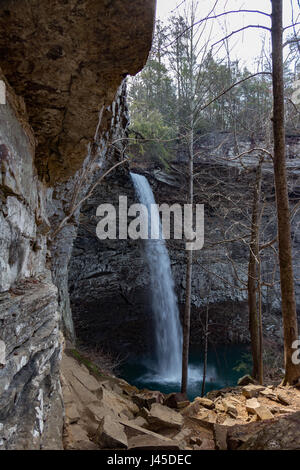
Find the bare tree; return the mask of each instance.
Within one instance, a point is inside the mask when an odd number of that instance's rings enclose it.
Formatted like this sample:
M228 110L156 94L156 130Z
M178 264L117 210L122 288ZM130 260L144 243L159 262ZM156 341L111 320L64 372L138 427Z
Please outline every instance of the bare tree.
M262 171L263 158L262 156L256 169L256 176L253 194L253 203L251 229L251 240L249 246L248 286L248 298L249 320L249 327L251 339L251 344L253 363L253 369L252 374L253 378L258 379L261 383L263 382L262 365L262 351L260 345L260 339L262 335L257 306L258 274L258 266L260 265L259 234L259 208L261 195Z
M273 99L274 103L273 118L274 148L274 172L276 196L278 227L279 258L282 304L282 309L284 336L285 370L285 375L283 383L292 385L298 382L300 378L300 365L293 363L292 356L294 351L293 344L298 338L298 331L296 307L292 258L291 233L290 213L287 182L286 162L285 155L285 129L284 106L283 58L283 36L282 13L282 0L272 0L272 62L273 84Z

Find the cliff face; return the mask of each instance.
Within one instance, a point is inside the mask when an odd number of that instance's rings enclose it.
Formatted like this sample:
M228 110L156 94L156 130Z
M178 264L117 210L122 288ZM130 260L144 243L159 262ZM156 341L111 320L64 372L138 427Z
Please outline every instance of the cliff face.
M50 183L67 179L80 169L86 156L87 145L93 141L98 123L100 109L111 104L123 78L127 75L137 73L145 63L151 45L155 0L136 0L129 2L122 0L86 0L82 1L68 0L17 2L13 0L3 0L1 4L0 29L0 47L4 74L17 93L25 99L29 118L37 139L36 164L41 178Z
M194 343L203 342L206 311L209 307L210 337L211 343L249 343L247 292L247 278L249 251L247 243L249 239L254 181L255 177L254 168L257 163L257 156L247 157L244 168L239 162L226 163L224 159L236 155L234 138L215 132L203 142L202 155L195 163L195 202L205 204L205 243L203 249L194 253L192 301L192 317L191 338ZM93 197L82 208L81 223L69 267L70 296L78 338L88 344L102 343L115 351L123 353L136 353L147 350L153 337L153 328L149 294L149 275L143 255L143 243L130 240L113 241L109 240L101 241L96 238L96 208L102 202L113 202L117 208L119 195L128 196L128 205L137 200L129 175L114 173L95 193ZM187 183L185 175L186 162L174 162L169 171L137 167L132 170L146 175L152 187L157 204L185 204ZM273 287L263 286L263 319L265 336L271 341L280 342L282 335L280 308L279 275L278 270L274 271L274 252L268 248L263 254L263 279L271 285L275 281ZM276 237L276 220L274 187L271 164L266 160L263 171L263 195L265 208L261 225L261 244L266 243ZM180 308L183 314L185 297L186 252L182 240L167 241ZM296 204L299 193L299 161L296 157L300 137L287 137L288 166L290 173L290 196L292 208ZM293 228L295 278L299 279L299 239L296 228L299 221L299 215L293 218ZM240 152L248 150L252 144L247 137L240 142ZM226 137L228 141L220 149L217 154L211 155L210 148L218 148ZM300 284L298 279L296 283L296 296L300 297Z
M0 41L2 78L7 83L7 103L0 106L0 192L1 196L0 217L0 341L1 351L0 380L0 448L10 449L47 448L62 448L63 407L61 397L59 367L63 338L60 331L63 321L69 338L73 335L71 314L69 310L67 268L80 209L80 202L100 175L123 156L123 138L126 132L127 120L123 81L125 75L137 73L145 63L151 45L155 4L155 0L113 1L39 1L19 2L3 0L0 7ZM57 230L64 218L66 222Z

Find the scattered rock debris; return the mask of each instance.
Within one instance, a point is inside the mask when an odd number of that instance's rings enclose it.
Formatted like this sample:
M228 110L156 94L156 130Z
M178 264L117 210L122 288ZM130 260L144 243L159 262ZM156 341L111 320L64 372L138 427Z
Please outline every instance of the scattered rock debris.
M243 386L211 392L205 397L197 397L191 404L180 394L165 395L158 391L139 390L121 379L111 376L91 373L87 367L66 351L63 356L61 372L62 385L65 407L64 449L125 449L204 450L226 450L264 448L258 436L262 436L266 448L271 448L274 442L276 448L300 448L300 438L294 438L288 446L284 432L280 438L277 431L285 426L290 434L300 423L300 391L291 387L272 386L266 387L249 383Z

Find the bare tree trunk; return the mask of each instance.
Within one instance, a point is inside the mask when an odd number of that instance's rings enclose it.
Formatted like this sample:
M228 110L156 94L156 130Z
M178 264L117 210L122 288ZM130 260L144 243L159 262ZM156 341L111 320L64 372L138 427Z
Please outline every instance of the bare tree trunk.
M181 394L187 394L188 374L189 350L190 332L190 323L191 301L192 278L193 256L193 251L191 250L187 252L186 286L186 290L185 307L183 327L183 341L182 364L182 373ZM189 202L192 206L193 202L193 149L194 145L193 141L194 137L193 128L193 118L192 121L192 126L189 138L190 139L189 146Z
M206 308L206 312L205 331L205 338L204 353L204 357L203 376L202 384L201 397L203 397L205 393L206 374L207 370L208 345L208 340L209 330L208 332L209 325L208 321L209 317L209 303L208 303Z
M264 376L263 355L263 334L262 313L262 296L261 275L261 260L259 255L258 264L258 313L259 335L259 375L258 380L259 378L259 383L262 385L264 381Z
M248 270L248 299L249 321L249 326L251 342L253 364L252 377L258 380L260 373L260 357L259 334L259 319L257 307L257 302L258 270L257 270L259 259L259 207L261 191L262 159L261 159L256 170L256 177L253 196L252 221L251 224L251 233L250 250Z
M292 348L293 343L298 339L298 331L295 296L292 257L290 216L287 181L285 154L284 89L283 76L283 57L282 49L283 45L282 8L282 0L272 0L272 39L273 95L274 104L273 117L274 147L274 171L276 195L278 226L279 257L282 305L283 326L284 332L285 377L283 383L292 385L298 381L300 377L300 365L294 364L292 360L293 349Z

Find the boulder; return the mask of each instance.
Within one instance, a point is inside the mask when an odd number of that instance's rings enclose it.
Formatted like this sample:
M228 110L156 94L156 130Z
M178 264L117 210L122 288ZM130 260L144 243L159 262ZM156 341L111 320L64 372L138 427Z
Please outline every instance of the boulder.
M169 408L158 403L154 403L151 407L150 411L148 415L147 420L151 429L156 430L166 428L170 428L180 430L183 424L183 417L177 412Z
M238 416L238 411L237 409L230 400L225 398L222 401L225 411L230 417L235 418Z
M183 449L190 443L190 437L193 432L193 430L189 428L182 428L182 430L172 438L177 441Z
M277 396L277 400L282 404L286 406L287 406L291 405L291 401L283 394L282 393L278 393Z
M86 388L92 393L96 393L101 390L101 385L97 379L90 374L87 368L83 365L77 367L72 369L72 373L75 378Z
M271 400L276 401L277 401L277 397L275 393L273 393L271 389L267 388L259 392L260 395Z
M102 420L97 430L95 438L96 442L101 448L106 449L127 449L128 445L127 437L124 430L124 426L110 417L105 416Z
M250 384L255 384L255 380L249 375L246 375L242 377L237 381L238 386L246 386Z
M155 436L150 436L145 434L143 435L138 435L133 437L129 439L128 446L128 450L169 450L175 451L180 450L179 443L171 439L167 441L160 436L159 435Z
M145 435L154 439L157 439L164 440L166 444L171 444L171 439L145 428L143 428L133 423L133 421L123 420L121 420L120 423L124 428L124 430L128 440L132 438L133 437L142 435L143 436ZM174 438L174 440L178 441L179 440Z
M247 398L250 398L257 397L261 391L265 390L265 387L260 385L255 385L251 384L246 386L245 385L242 389L242 391L243 395Z
M150 410L152 404L154 403L158 403L163 404L164 402L164 396L161 392L157 391L143 391L133 395L132 398L133 402L140 408L144 407Z
M140 416L145 419L147 420L149 414L149 410L146 408L144 407L140 409L138 413L138 416Z
M255 421L250 423L231 426L227 427L227 442L228 450L236 450L240 448L250 437L256 435L268 424L264 421Z
M198 437L194 437L194 436L190 438L190 444L194 446L196 445L200 447L203 441L204 440Z
M199 403L204 407L208 409L213 409L215 406L214 402L211 400L207 398L201 397L202 398L198 397L195 400Z
M129 399L118 394L110 390L108 390L102 387L101 391L97 393L100 397L102 404L113 411L116 415L121 413L126 414L127 417L131 419L139 412L138 406Z
M131 423L142 428L146 428L148 424L146 420L141 416L139 416L133 420L131 420Z
M256 414L256 410L260 405L260 404L256 398L250 398L252 399L247 399L246 404L246 408L248 413L252 414Z
M85 386L74 377L74 378L70 383L72 390L74 393L78 398L83 405L88 405L92 403L97 401L97 396L93 393L88 390Z
M258 406L260 407L255 408L255 412L259 420L264 421L262 420L266 420L273 419L274 417L271 411L266 407L261 405L262 406Z
M209 430L213 430L214 425L217 421L217 414L212 410L203 409L203 410L199 412L196 416L191 418L194 420L203 427Z
M236 426L236 420L229 417L226 417L226 418L222 424L224 426Z
M227 427L223 425L217 424L215 424L214 427L213 431L215 443L215 446L217 450L227 450Z
M239 448L243 450L300 450L300 435L299 431L300 427L300 411L283 417L276 421L268 422L269 423L263 422L255 423L261 427L254 433L247 438Z
M204 438L198 450L215 450L215 444L214 440L210 439Z
M173 440L169 438L144 428L137 425L132 421L121 420L120 423L123 427L128 440L128 444L129 448L134 448L141 449L145 448L152 449L158 448L174 450L181 448L181 439L177 439L178 434Z
M100 423L105 416L111 416L112 418L116 417L116 416L110 408L109 408L104 404L100 402L98 403L93 403L86 406L84 410L87 417L93 421L96 422Z
M185 394L177 393L172 393L168 395L164 401L164 405L165 405L171 408L177 409L181 409L186 408L190 403L188 399L187 401Z

